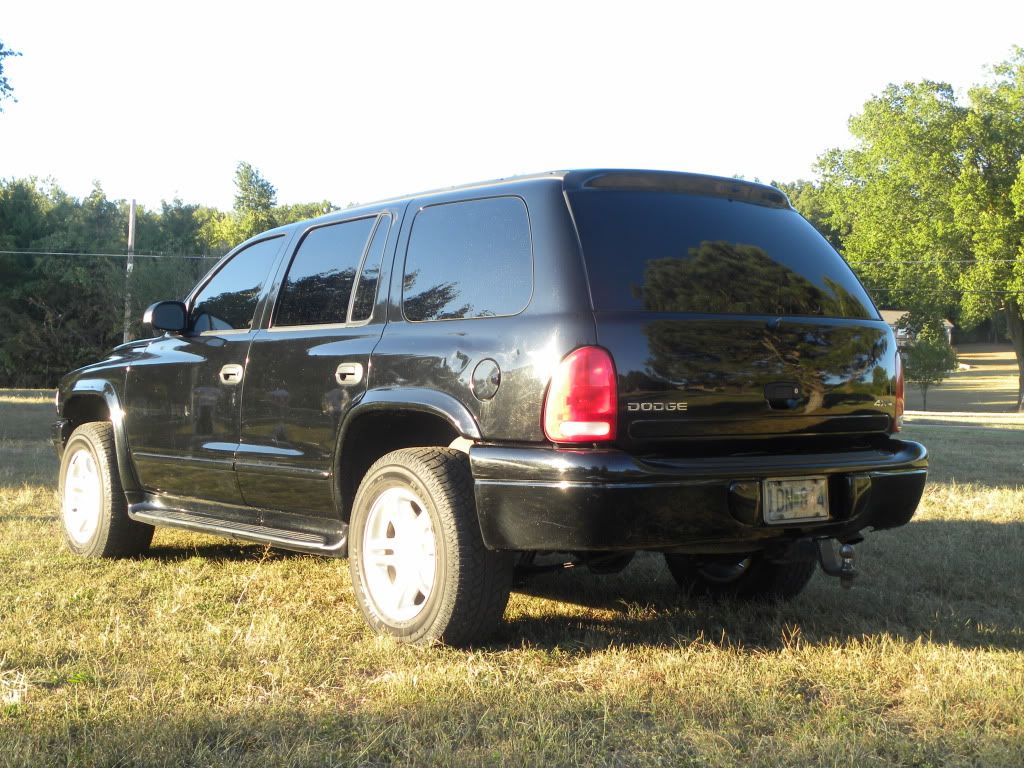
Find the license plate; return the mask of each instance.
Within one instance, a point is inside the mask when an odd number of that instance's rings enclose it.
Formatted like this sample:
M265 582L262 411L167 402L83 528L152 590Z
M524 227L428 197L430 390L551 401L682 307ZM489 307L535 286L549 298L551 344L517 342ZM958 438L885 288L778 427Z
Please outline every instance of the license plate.
M763 516L766 524L783 524L795 521L822 520L829 518L828 486L827 477L821 476L777 479L763 480Z

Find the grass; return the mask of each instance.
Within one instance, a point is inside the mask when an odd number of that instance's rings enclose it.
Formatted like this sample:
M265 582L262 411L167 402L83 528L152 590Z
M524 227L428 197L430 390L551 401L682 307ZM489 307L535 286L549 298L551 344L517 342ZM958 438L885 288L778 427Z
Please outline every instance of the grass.
M53 408L44 393L5 394L0 401L0 742L0 765L230 765L744 765L958 765L1019 766L1024 764L1024 470L1021 430L911 423L906 433L929 444L933 478L917 518L904 529L871 535L857 550L862 576L849 592L819 573L795 603L757 607L702 602L679 595L657 556L641 556L621 575L600 578L581 571L537 579L513 594L500 635L490 646L471 651L407 648L368 633L353 601L346 564L171 530L158 530L150 557L135 560L91 561L73 557L60 546L54 490L57 465L46 439Z

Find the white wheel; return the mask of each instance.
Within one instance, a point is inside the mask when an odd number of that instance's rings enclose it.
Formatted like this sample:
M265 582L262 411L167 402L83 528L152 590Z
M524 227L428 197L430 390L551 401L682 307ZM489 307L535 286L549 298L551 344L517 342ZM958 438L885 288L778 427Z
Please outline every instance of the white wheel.
M78 427L69 438L62 457L60 472L61 521L66 545L76 554L94 557L113 557L137 555L149 548L154 527L132 520L128 514L128 504L120 482L112 427L109 422L91 422Z
M436 542L430 515L423 501L406 487L392 487L381 492L372 502L368 515L360 553L362 558L368 596L382 617L393 623L406 622L416 617L423 609L433 590L436 573Z
M468 645L486 639L497 627L510 594L513 560L507 553L488 551L482 542L473 495L473 483L467 456L449 448L423 448L401 449L388 454L371 466L362 480L354 500L350 522L349 556L353 587L358 605L372 628L408 643L443 642L454 645Z
M103 490L99 470L91 450L84 446L75 449L68 460L65 478L62 506L63 522L68 535L78 546L84 546L93 538L99 525L103 499Z

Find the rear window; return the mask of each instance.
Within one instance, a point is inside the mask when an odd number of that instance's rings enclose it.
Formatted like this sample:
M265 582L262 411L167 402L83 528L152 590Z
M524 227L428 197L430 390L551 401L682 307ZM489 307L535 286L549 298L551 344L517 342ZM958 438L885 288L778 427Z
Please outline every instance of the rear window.
M873 305L853 273L831 246L796 211L715 197L653 191L621 191L584 189L569 193L581 240L596 311L635 311L817 316L878 319Z

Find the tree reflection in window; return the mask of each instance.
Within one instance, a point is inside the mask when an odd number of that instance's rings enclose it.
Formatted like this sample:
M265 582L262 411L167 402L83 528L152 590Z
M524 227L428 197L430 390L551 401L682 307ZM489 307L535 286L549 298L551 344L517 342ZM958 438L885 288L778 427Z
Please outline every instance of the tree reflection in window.
M314 228L305 235L289 268L281 294L274 326L287 326L321 324L338 324L346 322L349 301L358 268L371 233L376 222L376 216Z
M780 315L804 315L834 317L865 317L866 313L861 302L835 281L825 276L823 289L800 273L773 259L761 247L724 241L704 241L684 258L649 259L646 263L643 285L633 287L634 294L648 311Z
M529 302L533 288L532 249L528 214L524 202L518 197L506 196L433 205L423 208L416 216L408 247L403 284L403 307L406 318L412 321L443 320L509 315L522 311Z
M260 292L282 243L282 238L274 237L254 244L237 253L221 267L195 298L192 313L192 327L195 332L233 330L246 330L251 328Z

